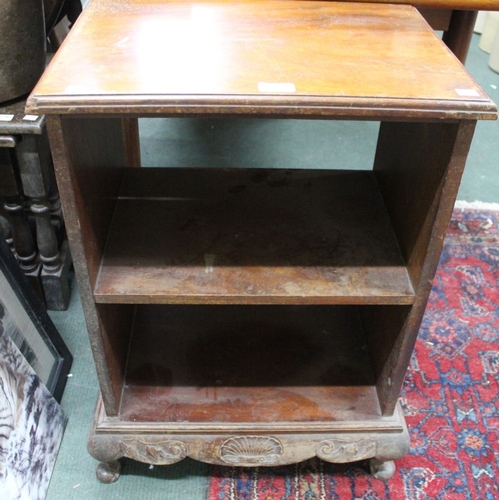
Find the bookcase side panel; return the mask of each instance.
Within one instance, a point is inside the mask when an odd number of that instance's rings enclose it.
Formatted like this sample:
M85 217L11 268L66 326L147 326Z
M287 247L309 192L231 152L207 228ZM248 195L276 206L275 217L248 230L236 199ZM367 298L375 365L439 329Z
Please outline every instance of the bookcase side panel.
M458 123L404 123L382 122L380 129L374 168L378 182L415 290L417 290L421 280L426 278L422 273L423 265L433 226L436 219L444 182L457 134Z
M109 336L105 325L100 319L93 296L93 291L106 241L108 231L122 180L124 163L122 139L122 127L120 119L82 118L47 116L48 128L55 169L75 270L101 390L108 415L117 414L125 360L121 343L129 343L125 337Z
M427 302L443 245L476 123L468 120L455 123L382 123L374 168L391 219L416 292L416 300L405 324L395 341L379 376L377 386L381 404L384 414L392 414L397 402Z

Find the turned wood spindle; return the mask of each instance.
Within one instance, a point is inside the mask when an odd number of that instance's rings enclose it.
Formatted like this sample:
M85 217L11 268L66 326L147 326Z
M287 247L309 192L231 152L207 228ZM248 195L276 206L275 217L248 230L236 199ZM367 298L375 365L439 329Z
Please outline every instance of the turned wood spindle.
M26 217L24 211L24 202L21 197L17 197L5 201L4 205L4 209L9 218L16 255L22 269L27 273L34 272L38 265L36 258L37 255L33 237Z
M65 310L68 306L70 294L68 279L71 257L66 244L60 248L55 226L62 226L62 219L55 218L55 224L52 223L51 211L57 216L60 208L52 170L51 156L46 133L39 135L31 135L23 136L23 140L18 144L16 151L24 193L30 199L30 208L36 224L36 235L42 269L41 276L47 307L53 310Z
M34 200L31 206L31 212L35 215L37 243L40 254L40 258L44 270L54 272L60 269L62 264L59 251L57 238L51 220L50 205L47 199L43 199Z

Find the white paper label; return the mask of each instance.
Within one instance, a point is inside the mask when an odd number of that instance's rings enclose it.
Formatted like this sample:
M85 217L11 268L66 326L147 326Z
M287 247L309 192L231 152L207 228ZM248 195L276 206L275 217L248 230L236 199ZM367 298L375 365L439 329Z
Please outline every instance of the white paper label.
M0 121L5 122L10 122L14 118L14 114L0 114Z
M292 93L296 92L295 84L291 83L278 83L262 82L258 82L258 88L259 92L268 93Z
M481 95L474 89L464 89L456 88L455 90L458 95L464 97L478 97Z
M35 121L40 117L37 115L25 115L23 119L25 121Z

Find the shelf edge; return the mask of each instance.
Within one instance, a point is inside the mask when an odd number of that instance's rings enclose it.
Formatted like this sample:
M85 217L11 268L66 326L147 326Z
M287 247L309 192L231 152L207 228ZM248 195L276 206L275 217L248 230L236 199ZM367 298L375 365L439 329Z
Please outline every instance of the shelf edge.
M124 95L79 95L63 96L33 95L28 99L26 109L28 113L63 114L75 114L79 115L109 113L116 115L120 114L159 115L228 115L283 116L301 118L354 118L375 120L379 119L396 118L407 120L418 119L441 120L445 119L456 120L460 119L493 120L497 118L497 106L490 100L445 100L386 98L300 96L278 95L271 96L235 95L228 96L174 95Z
M151 297L144 295L120 295L100 294L98 292L94 294L95 302L99 304L140 304L173 305L279 305L283 306L292 305L411 305L415 302L415 295L401 296L325 296L318 297L314 296L282 296L278 297L242 296L199 296L195 295L189 296L166 295Z

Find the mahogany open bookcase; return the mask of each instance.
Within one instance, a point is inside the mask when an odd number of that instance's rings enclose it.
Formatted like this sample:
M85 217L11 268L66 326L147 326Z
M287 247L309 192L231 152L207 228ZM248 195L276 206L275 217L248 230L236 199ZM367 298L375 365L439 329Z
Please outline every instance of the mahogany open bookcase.
M99 461L97 477L106 482L118 479L121 456L153 464L171 464L187 456L206 462L236 466L271 466L302 461L315 456L334 463L369 459L372 473L385 480L394 473L394 460L408 452L409 439L398 398L432 283L476 121L496 118L495 106L414 9L408 6L292 1L198 3L146 0L92 0L28 100L28 112L47 114L49 134L73 258L101 390L87 449ZM124 131L139 117L194 117L373 120L381 123L372 169L297 170L230 168L140 168L129 163Z

